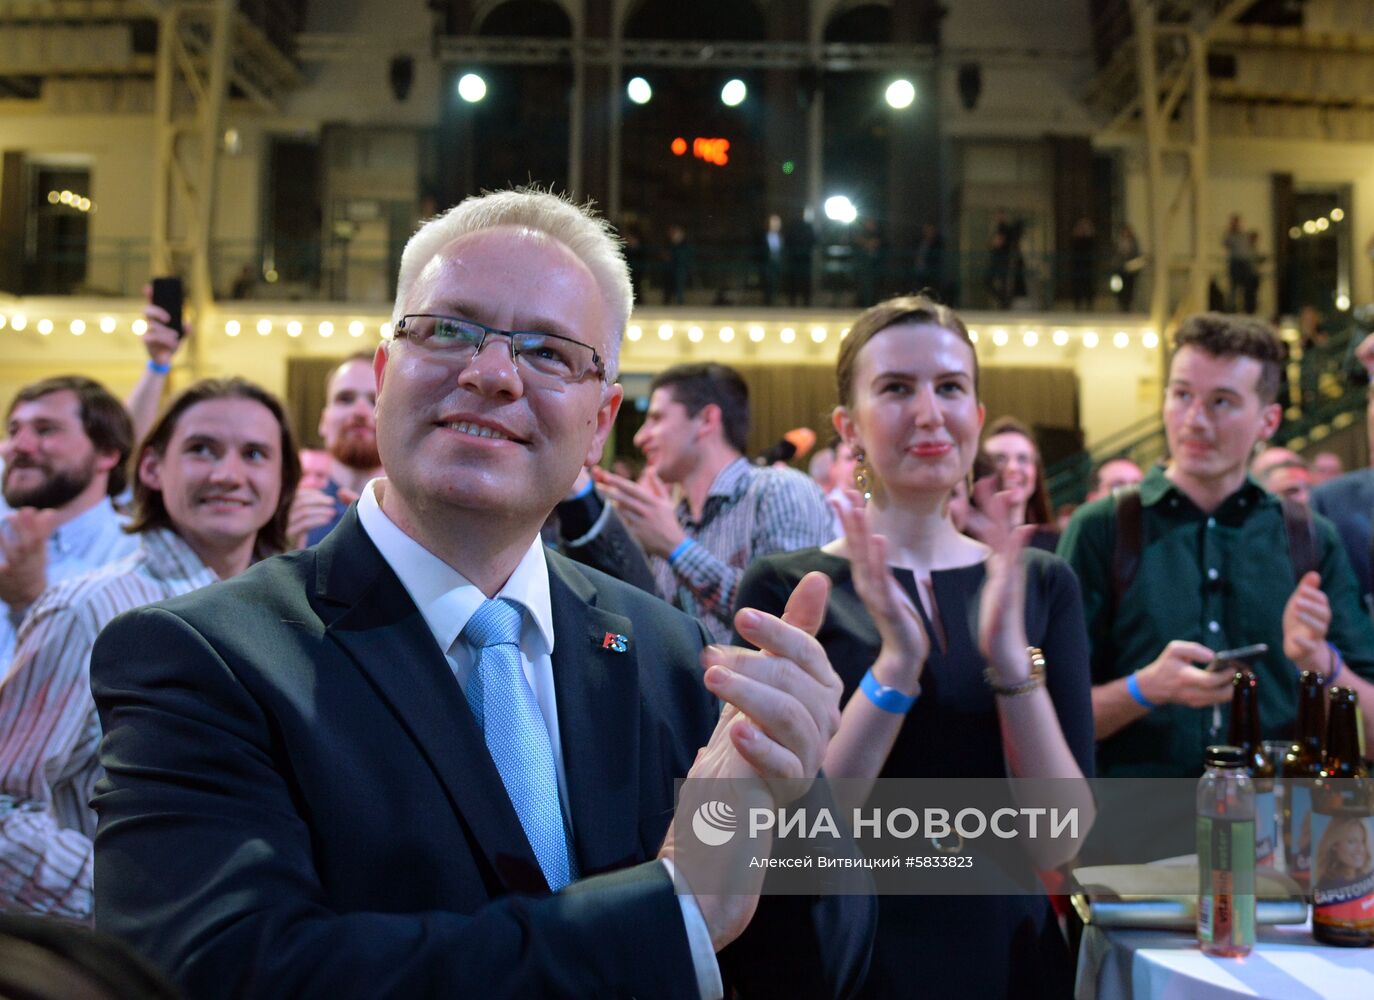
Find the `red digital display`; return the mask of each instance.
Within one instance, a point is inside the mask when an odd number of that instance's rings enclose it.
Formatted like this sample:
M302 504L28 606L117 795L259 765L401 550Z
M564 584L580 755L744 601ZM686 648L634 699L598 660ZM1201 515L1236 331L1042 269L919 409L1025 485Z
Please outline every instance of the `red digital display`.
M723 138L695 137L692 142L691 151L694 157L717 166L725 166L729 161L730 140ZM688 143L684 137L673 138L670 148L675 156L685 156L688 150Z

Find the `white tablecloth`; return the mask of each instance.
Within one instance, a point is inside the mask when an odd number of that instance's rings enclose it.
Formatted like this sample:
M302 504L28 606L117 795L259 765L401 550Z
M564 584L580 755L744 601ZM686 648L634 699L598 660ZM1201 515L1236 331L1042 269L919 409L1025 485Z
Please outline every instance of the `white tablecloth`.
M1252 1000L1374 1000L1374 948L1334 948L1315 943L1308 925L1260 927L1256 949L1243 959L1216 958L1203 954L1192 934L1170 931L1085 928L1080 951L1076 992L1077 1000Z

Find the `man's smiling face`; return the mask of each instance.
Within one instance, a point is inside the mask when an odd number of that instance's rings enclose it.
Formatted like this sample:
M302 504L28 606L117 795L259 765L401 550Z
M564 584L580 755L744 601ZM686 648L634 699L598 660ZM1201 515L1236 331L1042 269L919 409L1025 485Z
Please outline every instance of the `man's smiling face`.
M413 509L440 505L540 523L570 488L582 465L598 459L620 403L622 390L593 376L567 384L530 383L513 360L508 338L493 334L467 365L399 337L377 356L377 430L380 455L388 476ZM607 357L612 326L604 298L591 272L564 244L530 229L501 227L468 234L451 242L425 266L410 293L403 311L461 317L503 330L538 331L576 339Z

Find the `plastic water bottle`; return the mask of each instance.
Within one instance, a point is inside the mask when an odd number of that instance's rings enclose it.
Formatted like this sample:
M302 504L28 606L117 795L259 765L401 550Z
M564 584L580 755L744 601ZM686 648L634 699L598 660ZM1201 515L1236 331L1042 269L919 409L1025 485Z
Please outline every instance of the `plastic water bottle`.
M1209 746L1206 753L1206 768L1197 790L1197 839L1199 866L1199 889L1197 935L1202 951L1215 956L1237 957L1249 954L1255 943L1255 792L1243 751L1238 746Z

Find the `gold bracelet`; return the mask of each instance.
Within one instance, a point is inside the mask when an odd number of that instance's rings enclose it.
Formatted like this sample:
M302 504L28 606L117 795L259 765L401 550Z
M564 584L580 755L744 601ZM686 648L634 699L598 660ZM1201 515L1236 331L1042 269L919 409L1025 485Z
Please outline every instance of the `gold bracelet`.
M992 665L986 666L984 670L985 679L996 696L1015 697L1030 693L1044 685L1046 660L1041 649L1028 645L1027 650L1031 666L1030 674L1026 680L1012 685L1001 685Z

